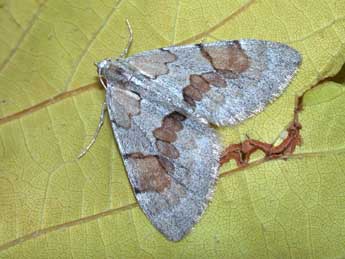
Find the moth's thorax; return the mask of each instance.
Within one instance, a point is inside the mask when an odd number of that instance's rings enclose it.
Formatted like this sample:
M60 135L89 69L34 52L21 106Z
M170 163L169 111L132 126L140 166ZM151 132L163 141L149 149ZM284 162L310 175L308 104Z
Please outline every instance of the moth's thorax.
M107 84L111 83L117 85L123 85L129 82L133 74L133 72L131 68L127 65L126 64L123 59L119 59L115 60L106 59L98 63L97 62L98 71L99 75L106 80Z

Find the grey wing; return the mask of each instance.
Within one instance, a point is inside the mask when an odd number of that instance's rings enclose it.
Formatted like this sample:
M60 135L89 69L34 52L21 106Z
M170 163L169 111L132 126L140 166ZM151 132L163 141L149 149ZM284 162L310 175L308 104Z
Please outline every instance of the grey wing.
M108 84L106 100L113 130L133 189L138 203L154 226L170 240L180 240L195 224L207 206L207 202L213 190L219 168L219 147L217 139L212 129L195 118L190 117L178 111L172 106L162 104L142 97L136 93Z
M204 118L209 122L218 125L234 125L260 111L282 93L294 75L301 61L301 57L297 51L286 45L274 42L255 40L241 40L237 41L223 41L205 44L190 45L164 48L140 53L125 60L130 66L149 79L151 88L145 89L160 100L165 97L165 101L183 109L196 116Z

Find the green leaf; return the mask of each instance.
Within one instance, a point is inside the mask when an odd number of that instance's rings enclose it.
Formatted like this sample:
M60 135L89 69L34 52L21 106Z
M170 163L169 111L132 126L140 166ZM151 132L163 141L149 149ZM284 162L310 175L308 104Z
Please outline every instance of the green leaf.
M345 71L341 68L345 62L345 2L340 0L322 1L258 1L250 0L228 1L224 0L206 1L147 1L133 0L75 1L20 0L14 1L0 1L0 179L0 258L90 257L137 258L229 258L339 258L345 256L345 198L344 194L345 184L345 118L344 114L345 94ZM270 143L276 141L292 119L296 97L305 93L301 117L303 145L285 160L262 161L260 153L253 157L249 167L238 169L233 161L222 167L214 198L202 219L185 239L177 243L167 241L149 222L136 203L111 131L109 121L106 122L96 143L88 154L80 161L76 158L82 148L87 144L95 130L105 93L97 81L94 61L121 54L129 35L124 21L127 17L134 30L134 41L130 54L163 46L224 39L255 38L283 42L299 50L303 57L303 63L297 75L285 93L262 113L236 127L218 129L225 146L243 140L246 135Z

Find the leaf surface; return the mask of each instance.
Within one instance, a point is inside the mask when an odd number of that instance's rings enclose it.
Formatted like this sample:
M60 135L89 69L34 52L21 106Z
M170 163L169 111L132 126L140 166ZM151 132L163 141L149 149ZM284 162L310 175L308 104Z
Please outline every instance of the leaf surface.
M340 0L322 1L227 0L204 1L140 1L136 0L72 1L18 1L0 1L0 183L0 258L92 257L139 258L254 258L339 258L345 256L345 195L345 133L345 70L341 68L345 62L345 2ZM245 135L270 143L279 142L293 116L296 96L304 95L300 122L302 126L303 145L285 160L263 161L260 152L253 156L248 167L238 169L233 161L224 165L210 206L192 232L178 243L169 242L151 225L136 204L107 119L96 144L82 160L76 158L82 148L88 143L97 125L104 92L97 82L94 62L121 53L128 39L125 18L130 20L134 33L134 41L130 53L177 44L226 39L253 38L283 42L297 49L303 55L303 63L297 75L285 93L262 113L236 127L217 129L225 146L245 140Z

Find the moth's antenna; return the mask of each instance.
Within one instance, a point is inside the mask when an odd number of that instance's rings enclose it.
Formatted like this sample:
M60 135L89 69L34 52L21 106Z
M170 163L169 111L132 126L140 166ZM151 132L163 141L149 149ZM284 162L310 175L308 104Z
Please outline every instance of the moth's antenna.
M104 122L104 116L106 108L106 103L105 101L102 105L102 108L100 117L98 125L96 130L90 142L86 147L85 149L81 151L82 152L78 155L78 159L79 159L85 155L90 149L95 142L98 135Z
M130 24L128 19L126 19L126 23L128 28L129 34L128 42L126 47L123 51L120 56L120 58L122 58L126 57L131 46L133 39L133 32Z

